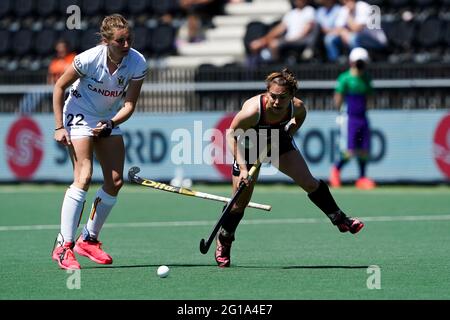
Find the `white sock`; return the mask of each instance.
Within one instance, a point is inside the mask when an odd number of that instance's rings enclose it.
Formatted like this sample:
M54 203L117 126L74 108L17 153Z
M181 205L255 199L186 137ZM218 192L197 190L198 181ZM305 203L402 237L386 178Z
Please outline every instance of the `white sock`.
M75 237L76 231L79 225L84 205L87 192L72 185L66 192L65 195L62 206L61 215L61 235L63 236L64 242L73 242Z
M90 236L93 238L97 239L99 235L101 229L105 221L116 202L117 198L108 194L101 188L97 191L95 199L92 205L91 212L86 226Z

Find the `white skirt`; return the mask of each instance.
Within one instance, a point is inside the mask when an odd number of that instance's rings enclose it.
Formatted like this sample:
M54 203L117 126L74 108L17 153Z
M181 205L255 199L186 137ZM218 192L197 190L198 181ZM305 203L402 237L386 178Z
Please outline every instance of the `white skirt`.
M71 139L76 139L85 137L94 136L92 131L97 125L101 120L107 120L112 119L110 117L106 118L103 116L96 116L85 112L80 108L75 105L69 104L63 113L64 121L64 126L68 132ZM110 135L123 135L119 127L114 127Z

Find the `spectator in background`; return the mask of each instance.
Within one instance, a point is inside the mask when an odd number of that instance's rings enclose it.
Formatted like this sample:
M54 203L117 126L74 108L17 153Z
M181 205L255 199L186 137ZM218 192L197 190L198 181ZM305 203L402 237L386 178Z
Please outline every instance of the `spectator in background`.
M55 84L58 79L71 64L76 54L74 52L70 52L68 42L60 38L55 44L56 56L52 59L50 64L48 68L47 79L47 84ZM33 92L27 92L22 98L19 103L19 112L23 114L31 113L38 109L43 99L46 95L41 93Z
M320 36L322 40L331 35L337 35L336 28L336 23L341 7L337 0L317 0L316 2L319 6L316 12L316 21L320 29Z
M198 42L204 40L203 29L208 23L210 23L213 16L223 13L226 0L180 0L180 7L187 15L188 42Z
M387 40L386 36L381 28L369 28L367 24L373 20L372 14L374 13L370 5L366 2L353 0L340 0L343 5L336 19L336 28L333 32L329 33L325 36L325 44L328 60L333 62L337 61L340 56L343 49L352 49L358 47L362 47L368 49L375 49L377 50L385 48L387 44Z
M366 49L362 48L354 48L349 55L350 69L340 74L337 81L334 98L335 107L340 109L341 114L338 118L338 122L340 126L340 146L341 156L337 163L332 167L329 181L331 186L336 188L341 186L340 172L344 165L347 164L352 157L357 157L359 168L359 178L356 182L356 187L360 189L372 189L376 186L372 180L366 177L366 166L370 153L370 129L367 114L367 98L371 95L373 90L370 78L365 71L366 64L369 62L369 55Z
M52 59L50 64L48 68L48 72L47 81L50 84L54 84L64 72L72 63L76 54L75 52L71 52L68 42L63 39L61 39L56 42L55 46L56 56Z
M315 22L315 10L312 6L308 5L309 0L292 0L293 8L283 16L282 21L274 26L265 36L254 40L250 43L250 49L254 55L260 55L263 61L275 61L279 60L279 52L289 47L295 46L302 50L306 48L311 48L314 46L317 34L314 32Z

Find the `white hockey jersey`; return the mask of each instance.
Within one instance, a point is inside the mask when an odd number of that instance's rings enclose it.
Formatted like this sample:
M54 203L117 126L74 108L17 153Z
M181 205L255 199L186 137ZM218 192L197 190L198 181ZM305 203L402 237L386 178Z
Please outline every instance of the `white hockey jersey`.
M77 55L74 59L73 64L74 69L81 77L71 85L69 97L65 101L65 111L70 104L72 109L76 109L85 114L95 116L103 117L109 119L113 117L122 106L124 94L130 80L140 80L145 78L148 67L144 56L134 49L131 48L115 72L111 75L107 66L107 45L99 45Z

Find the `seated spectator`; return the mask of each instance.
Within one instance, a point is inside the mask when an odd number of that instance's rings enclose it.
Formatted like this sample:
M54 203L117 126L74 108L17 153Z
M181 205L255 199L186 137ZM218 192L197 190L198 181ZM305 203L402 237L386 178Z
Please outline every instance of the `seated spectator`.
M56 42L55 46L56 56L52 59L50 64L48 68L47 81L50 84L54 84L64 72L72 63L76 53L70 51L68 41L61 39Z
M336 23L341 7L337 0L317 0L316 2L319 6L316 12L316 22L320 29L320 38L323 40L327 35L332 34L336 34Z
M366 49L384 49L387 44L387 39L381 27L375 28L369 28L367 24L373 20L372 14L373 14L371 6L367 2L352 0L341 0L342 6L337 17L335 30L329 33L325 37L325 44L328 60L333 62L337 61L341 54L343 49L351 50L356 47L362 47Z
M293 9L286 13L283 17L281 22L277 24L263 37L253 40L250 44L250 49L253 55L259 55L263 61L278 61L280 57L279 53L289 47L295 47L302 51L306 48L311 48L314 46L317 34L314 32L315 22L315 10L312 6L308 5L309 0L293 0Z
M180 7L187 15L188 42L198 42L204 40L203 29L207 24L211 22L212 17L223 13L226 0L180 0Z

